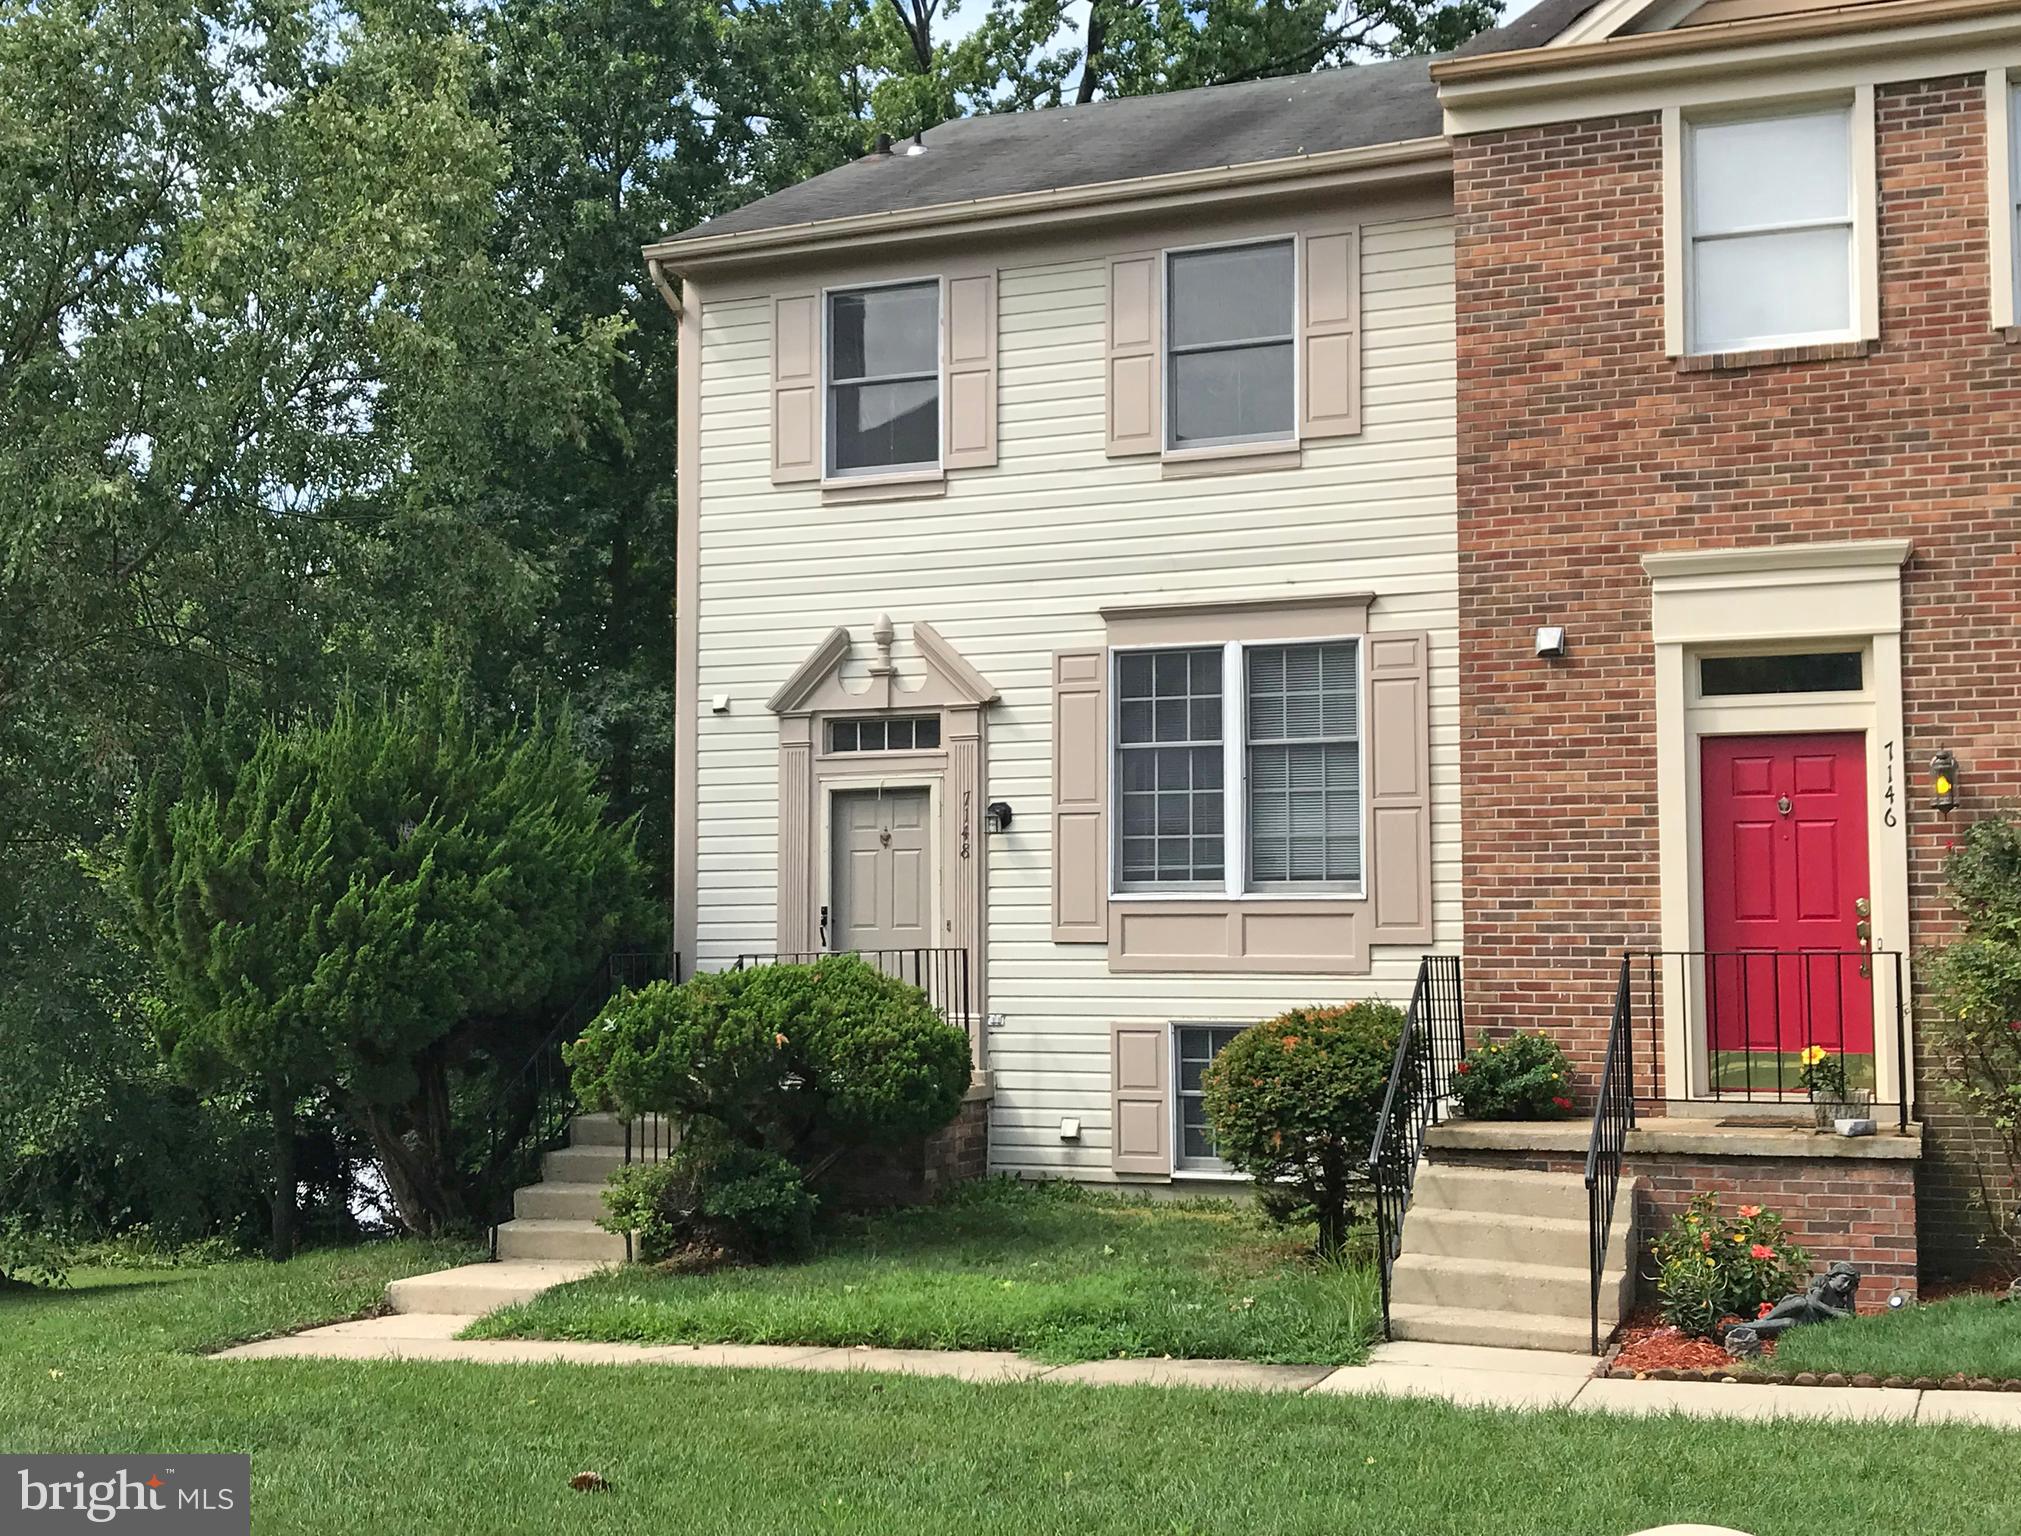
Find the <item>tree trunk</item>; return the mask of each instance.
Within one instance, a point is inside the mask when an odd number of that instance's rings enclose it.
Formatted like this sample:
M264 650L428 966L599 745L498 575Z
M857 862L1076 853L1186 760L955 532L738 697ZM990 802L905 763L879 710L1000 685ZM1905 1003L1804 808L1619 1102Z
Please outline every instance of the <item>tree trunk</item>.
M292 1258L296 1241L298 1180L294 1096L284 1083L274 1080L269 1083L268 1095L273 1139L273 1178L270 1198L271 1212L270 1257L278 1263Z
M402 1227L415 1235L432 1236L469 1224L470 1214L454 1152L453 1120L446 1066L440 1060L425 1059L418 1063L419 1089L413 1103L395 1108L368 1104L356 1106L357 1117L376 1151Z

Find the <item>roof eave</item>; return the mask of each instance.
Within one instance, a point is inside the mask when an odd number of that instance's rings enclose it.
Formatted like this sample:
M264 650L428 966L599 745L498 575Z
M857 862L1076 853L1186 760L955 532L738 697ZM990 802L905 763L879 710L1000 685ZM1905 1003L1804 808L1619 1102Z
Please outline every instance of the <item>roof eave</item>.
M1129 216L1163 208L1317 188L1372 183L1450 172L1451 146L1441 135L1307 155L882 212L711 236L706 233L647 244L644 256L678 272L698 271L729 260L774 259L821 253L844 245L854 250L895 240L934 234L986 233L1000 224L1028 231L1036 224Z

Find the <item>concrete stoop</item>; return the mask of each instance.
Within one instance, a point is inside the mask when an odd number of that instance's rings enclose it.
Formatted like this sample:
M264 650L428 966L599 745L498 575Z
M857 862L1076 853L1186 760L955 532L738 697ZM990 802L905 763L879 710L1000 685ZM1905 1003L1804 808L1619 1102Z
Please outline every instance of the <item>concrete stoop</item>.
M540 1263L615 1263L625 1259L624 1239L596 1225L603 1212L602 1193L609 1175L625 1164L625 1124L610 1114L576 1115L570 1124L568 1145L543 1155L541 1183L519 1189L514 1195L514 1219L498 1228L498 1255L501 1260ZM639 1144L663 1147L672 1143L668 1129L655 1119L637 1127Z
M1589 1202L1582 1175L1432 1164L1419 1170L1392 1280L1391 1329L1397 1339L1578 1352L1590 1346ZM1624 1179L1618 1193L1599 1305L1603 1336L1619 1322L1633 1295L1635 1181Z

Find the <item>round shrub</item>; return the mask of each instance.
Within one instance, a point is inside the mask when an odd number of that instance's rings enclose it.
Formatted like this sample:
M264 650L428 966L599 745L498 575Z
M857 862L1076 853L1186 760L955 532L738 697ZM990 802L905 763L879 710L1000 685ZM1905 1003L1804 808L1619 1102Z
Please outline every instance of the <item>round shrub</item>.
M818 1201L803 1183L799 1169L778 1154L740 1144L717 1132L703 1132L681 1142L664 1161L621 1168L611 1177L603 1195L607 1213L598 1223L607 1230L633 1236L635 1258L648 1263L674 1262L700 1268L727 1261L761 1263L801 1257L811 1245L811 1223Z
M1479 1043L1455 1066L1451 1087L1464 1115L1480 1120L1523 1120L1563 1118L1576 1108L1572 1093L1572 1069L1562 1050L1552 1038L1540 1031Z
M1715 1193L1698 1194L1686 1210L1675 1217L1669 1230L1651 1244L1657 1271L1654 1277L1665 1320L1681 1330L1700 1337L1717 1338L1728 1317L1751 1323L1786 1295L1805 1289L1813 1270L1809 1253L1789 1241L1780 1216L1758 1205L1741 1204L1733 1220L1721 1218Z
M1225 1046L1204 1075L1204 1105L1219 1154L1233 1166L1253 1177L1263 1210L1279 1222L1313 1221L1318 1227L1318 1251L1329 1258L1340 1251L1355 1217L1353 1202L1367 1194L1366 1162L1403 1024L1403 1011L1387 1003L1370 1001L1341 1006L1299 1008L1243 1031Z

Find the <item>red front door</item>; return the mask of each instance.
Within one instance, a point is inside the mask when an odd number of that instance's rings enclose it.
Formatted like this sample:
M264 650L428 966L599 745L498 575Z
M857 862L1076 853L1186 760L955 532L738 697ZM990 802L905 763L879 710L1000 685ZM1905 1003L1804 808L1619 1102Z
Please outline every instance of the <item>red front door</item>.
M1864 738L1859 732L1800 735L1707 737L1702 739L1704 967L1704 1004L1716 1080L1734 1073L1717 1059L1724 1052L1747 1056L1745 1089L1794 1091L1793 1058L1815 1043L1835 1054L1872 1056L1873 1038L1872 975L1857 930L1870 892ZM1737 1079L1717 1085L1739 1089Z

